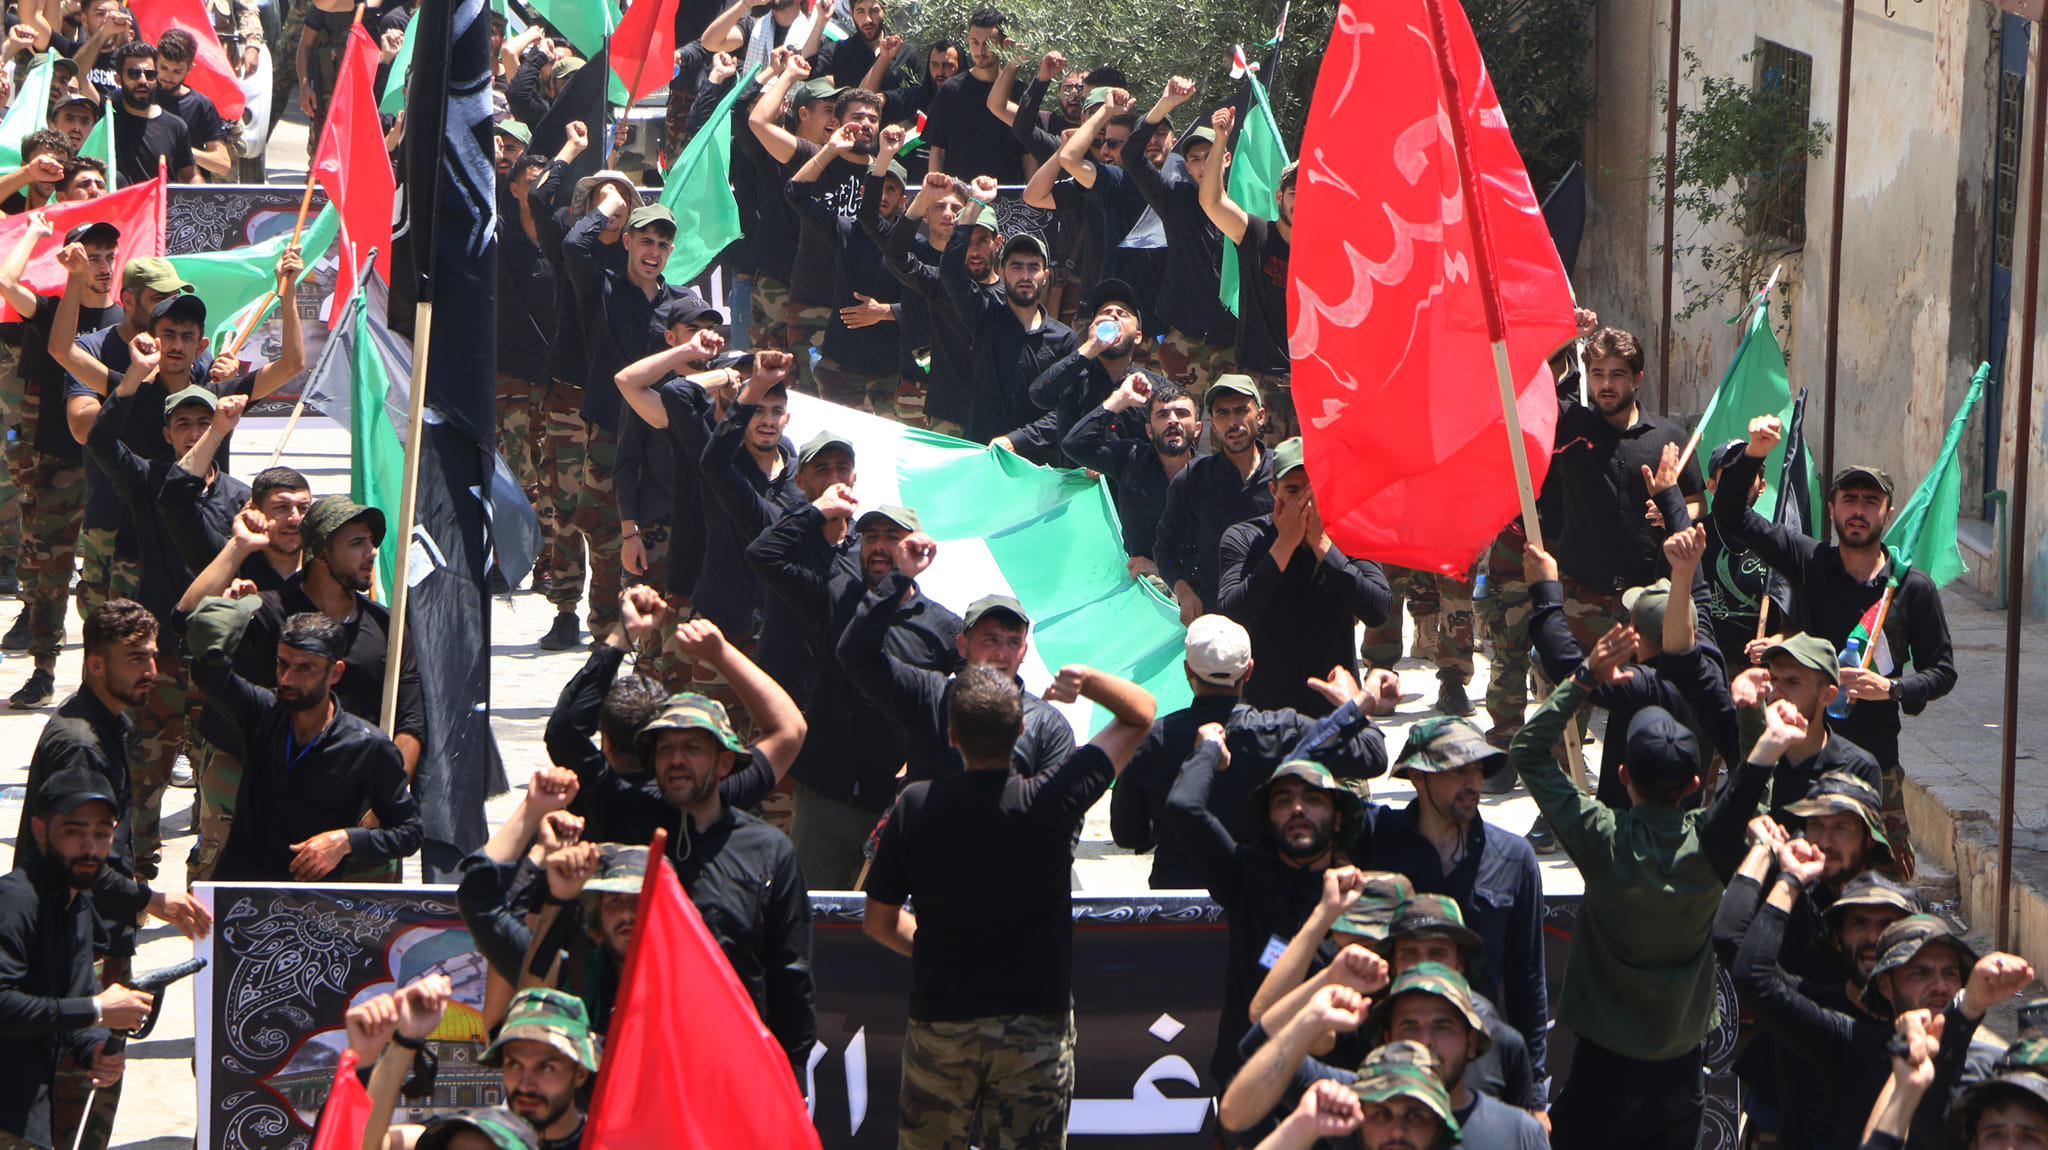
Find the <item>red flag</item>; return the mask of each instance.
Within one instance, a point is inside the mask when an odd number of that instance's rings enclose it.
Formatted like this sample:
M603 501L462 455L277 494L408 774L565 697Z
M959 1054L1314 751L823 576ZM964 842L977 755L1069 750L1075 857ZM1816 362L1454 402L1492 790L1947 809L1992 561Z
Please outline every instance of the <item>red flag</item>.
M627 91L629 104L668 86L674 72L675 42L675 22L678 0L636 0L626 11L609 42L608 54L611 67Z
M745 1147L751 1150L815 1150L820 1144L784 1052L767 1030L717 942L710 935L665 858L665 837L658 834L650 848L632 941L605 1046L604 1066L582 1142L583 1150L646 1150L650 1147Z
M204 0L134 0L132 8L140 37L153 43L169 28L180 28L191 34L197 42L198 49L186 82L192 88L210 99L223 119L233 121L240 118L244 109L245 95L210 19Z
M165 254L165 182L160 178L90 200L51 204L40 213L50 220L54 233L38 242L20 282L35 294L62 294L69 275L55 259L67 232L80 224L105 221L121 229L116 255L123 265L130 258ZM35 213L23 213L0 219L0 258L13 251ZM0 302L0 320L12 321L20 318L12 307Z
M374 247L378 271L389 283L395 182L377 104L374 82L379 60L377 47L361 24L352 25L314 165L319 184L341 212L340 270L330 324L339 323L358 278L359 259Z
M371 1100L357 1075L358 1054L346 1046L342 1051L334 1080L315 1132L311 1150L358 1150L372 1110Z
M1319 508L1334 540L1350 554L1459 575L1520 508L1492 348L1493 331L1504 337L1534 484L1541 487L1558 414L1545 357L1576 333L1569 287L1464 12L1454 0L1345 0L1324 59L1302 145L1289 303L1293 393ZM1491 283L1496 309L1479 277Z

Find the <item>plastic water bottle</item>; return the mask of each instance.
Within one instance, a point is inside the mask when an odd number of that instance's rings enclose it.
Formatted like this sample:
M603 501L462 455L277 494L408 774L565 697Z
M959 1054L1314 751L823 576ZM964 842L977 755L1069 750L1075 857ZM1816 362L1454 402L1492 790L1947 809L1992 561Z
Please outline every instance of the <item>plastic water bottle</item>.
M1115 342L1121 334L1121 327L1115 320L1105 319L1094 324L1093 335L1097 342L1106 344Z
M1488 583L1487 573L1482 571L1477 574L1474 582L1473 599L1476 601L1488 598L1491 594Z
M1838 657L1838 666L1845 668L1861 667L1862 640L1852 636L1846 643ZM1844 688L1825 711L1830 718L1845 719L1849 717L1854 704Z

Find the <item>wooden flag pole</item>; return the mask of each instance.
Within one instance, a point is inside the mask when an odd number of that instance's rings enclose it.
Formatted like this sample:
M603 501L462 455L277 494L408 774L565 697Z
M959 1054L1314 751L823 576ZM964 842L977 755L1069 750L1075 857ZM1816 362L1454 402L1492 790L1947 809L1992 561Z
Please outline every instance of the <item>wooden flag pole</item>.
M262 299L242 326L229 346L220 353L232 358L244 345L277 295L274 286ZM315 173L310 167L290 244L296 246L300 241L316 183Z
M416 512L416 493L423 437L425 380L430 344L433 308L431 300L416 303L413 363L408 400L408 417L398 529L391 541L393 584L386 672L383 690L380 725L387 735L395 735L396 708L406 628L410 546Z

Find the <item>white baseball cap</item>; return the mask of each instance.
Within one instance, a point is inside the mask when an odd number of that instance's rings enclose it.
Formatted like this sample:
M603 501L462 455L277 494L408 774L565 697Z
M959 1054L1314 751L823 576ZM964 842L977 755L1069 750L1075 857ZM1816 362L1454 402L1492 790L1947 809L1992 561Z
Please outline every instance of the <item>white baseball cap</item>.
M1243 677L1252 660L1251 644L1248 632L1236 622L1222 615L1208 614L1199 617L1189 626L1185 641L1185 655L1188 666L1199 679L1218 685L1234 685Z

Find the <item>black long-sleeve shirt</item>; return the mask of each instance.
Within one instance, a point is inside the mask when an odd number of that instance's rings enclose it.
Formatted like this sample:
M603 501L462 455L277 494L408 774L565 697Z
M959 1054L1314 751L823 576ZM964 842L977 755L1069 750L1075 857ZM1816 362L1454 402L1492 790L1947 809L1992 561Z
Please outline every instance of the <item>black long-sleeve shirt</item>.
M1066 440L1073 428L1087 415L1097 411L1130 373L1141 374L1156 388L1164 383L1163 377L1144 368L1128 365L1122 374L1113 377L1100 357L1092 358L1082 355L1077 347L1046 368L1030 384L1028 393L1033 405L1051 414L1049 433L1061 459L1074 466L1083 465L1065 453ZM1119 437L1145 437L1147 411L1140 406L1114 415L1105 412ZM1035 426L1044 427L1047 419L1043 415Z
M134 858L131 842L131 769L137 750L135 723L124 713L112 710L87 686L62 703L42 730L32 754L15 843L17 860L25 859L36 851L30 821L41 813L39 795L43 782L58 772L74 766L86 768L103 778L116 802L116 824L108 869L126 877L134 874ZM135 952L136 923L133 916L100 915L96 928L97 947L110 955L132 956Z
M560 382L583 388L586 381L590 356L585 317L576 282L568 272L565 242L575 222L568 214L576 181L567 162L552 159L532 194L536 201L534 214L540 249L551 265L554 287L554 335L549 345L544 372L550 382ZM623 273L626 260L623 243L598 244L591 252L602 268Z
M785 185L785 195L807 229L818 234L826 248L818 257L831 260L831 299L824 301L833 309L822 341L822 354L850 371L882 375L897 369L899 324L889 322L851 329L845 322L839 310L857 304L856 294L887 304L896 304L902 295L902 285L885 269L879 244L857 222L857 216L839 209L827 198L838 190L823 181L802 181L793 178ZM885 178L868 174L857 177L856 213L871 211L869 201L881 200Z
M1156 536L1154 558L1162 579L1170 586L1186 580L1200 596L1207 612L1219 610L1222 566L1221 540L1231 526L1271 513L1273 507L1271 453L1261 445L1256 466L1248 476L1240 474L1228 456L1221 452L1197 458L1170 481Z
M1356 674L1359 654L1352 632L1357 621L1374 627L1385 621L1395 602L1380 564L1347 556L1333 544L1319 560L1306 542L1298 544L1283 571L1271 554L1280 534L1271 514L1229 526L1219 541L1220 567L1217 598L1211 608L1236 620L1250 635L1258 672L1245 685L1246 700L1261 708L1289 707L1317 717L1330 711L1330 702L1306 684L1309 677L1327 678L1332 667L1341 666Z
M1000 287L992 291L975 282L967 272L966 256L973 228L957 225L939 261L939 273L947 300L960 319L971 346L971 370L967 380L972 398L968 437L982 443L1009 435L1019 454L1035 462L1048 462L1058 447L1049 429L1035 432L1029 428L1042 414L1030 400L1029 386L1046 368L1079 345L1074 332L1041 309L1036 327L1029 327L1017 316Z
M499 227L497 342L499 373L531 382L547 384L546 363L557 320L554 268L534 238L529 238L522 224L519 203L504 177L499 177L497 200L500 223ZM535 217L535 237L542 235L539 219L547 209L529 193L528 209Z
M161 517L148 513L156 505L172 463L142 459L122 441L122 430L134 410L136 397L116 391L106 397L87 439L86 447L123 505L143 512L132 517L137 534L140 574L135 598L160 621L168 621L193 577Z
M166 474L155 504L164 529L189 571L204 571L232 536L233 519L248 503L253 492L248 484L217 468L211 482L174 463ZM238 574L253 581L259 591L281 591L285 579L262 554L246 558Z
M1575 402L1561 403L1552 458L1541 495L1540 508L1546 538L1551 540L1562 573L1598 592L1616 592L1653 582L1666 568L1660 549L1671 528L1658 526L1644 516L1644 502L1650 497L1641 467L1657 467L1664 445L1684 446L1688 433L1674 422L1645 412L1628 429L1617 429L1596 411ZM1704 490L1697 465L1689 461L1678 477L1678 489L1684 497L1698 496Z
M1110 479L1115 497L1126 555L1153 559L1158 526L1165 509L1169 478L1143 425L1131 431L1118 415L1097 405L1073 422L1061 444L1062 452L1073 465L1094 469Z
M1890 559L1870 583L1858 580L1844 568L1839 548L1770 522L1747 506L1746 494L1764 461L1744 454L1724 467L1711 512L1726 539L1747 547L1786 579L1793 589L1795 617L1800 629L1821 636L1841 650L1853 629L1873 615L1893 571ZM1957 678L1948 626L1938 589L1924 573L1911 569L1894 591L1870 669L1899 681L1899 700L1867 700L1854 703L1847 719L1828 718L1830 729L1850 739L1886 767L1897 765L1900 712L1918 715L1929 702L1952 691Z
M855 685L902 725L906 737L907 781L947 777L960 772L964 766L957 750L950 745L947 703L952 675L912 665L893 655L884 644L904 595L912 589L912 581L894 571L863 598L837 643L837 655ZM1073 731L1065 717L1028 691L1021 691L1024 706L1023 729L1012 750L1012 764L1019 775L1032 776L1061 762L1073 749Z
M1208 885L1165 816L1168 798L1204 724L1214 722L1224 726L1233 764L1248 769L1223 772L1208 794L1208 812L1238 842L1253 842L1257 833L1246 805L1251 790L1266 779L1316 725L1312 718L1290 709L1261 710L1232 695L1197 695L1188 707L1157 718L1112 790L1110 815L1112 838L1118 846L1134 851L1153 850L1150 884L1153 889L1197 889ZM1385 774L1387 762L1383 731L1355 709L1339 733L1342 741L1315 757L1340 778L1369 779Z
M1153 167L1145 149L1161 126L1141 117L1120 152L1123 169L1161 222L1166 234L1166 268L1153 309L1175 329L1219 347L1234 347L1237 320L1220 301L1219 290L1223 237L1200 204L1198 181L1187 171L1180 155L1168 155L1164 170Z
M759 584L748 575L744 559L746 549L778 508L793 508L805 501L794 485L796 466L794 447L784 437L777 445L781 466L772 479L744 446L758 406L734 402L716 425L697 457L700 484L713 498L704 503L705 556L693 603L696 610L718 621L728 635L755 636L761 630L765 596Z
M951 304L939 273L941 254L907 217L886 235L883 245L885 269L908 289L904 301L920 301L922 314L911 313L911 324L924 323L929 360L925 412L930 419L968 425L973 401L968 380L973 369L972 338L958 311ZM998 290L994 283L975 285L978 291L991 294ZM911 343L913 356L920 344Z
M595 207L571 228L563 243L564 267L580 305L579 319L588 334L582 417L616 433L622 401L613 376L622 368L663 347L664 329L658 316L661 305L683 293L683 289L659 279L651 297L629 278L621 242L615 268L601 239L608 217Z
M21 853L16 869L0 877L0 1038L0 1126L0 1130L38 1145L55 1145L51 1123L51 1102L59 1057L67 1052L83 1063L110 1033L97 1023L93 998L101 989L94 974L93 939L96 895L72 889L66 876L48 864L32 845Z

